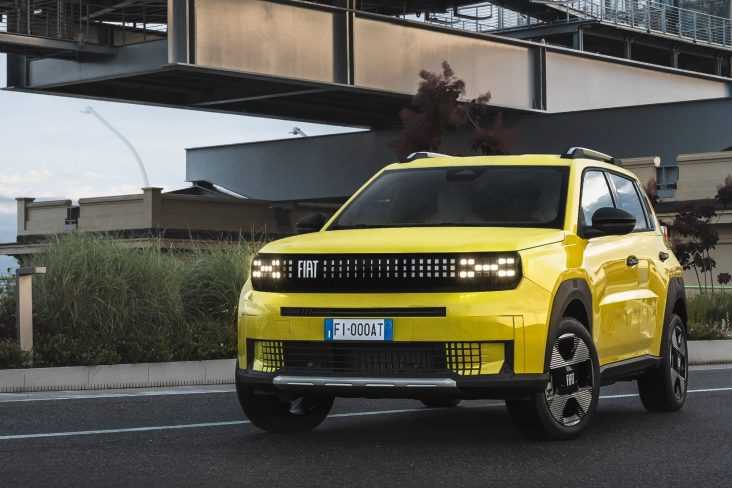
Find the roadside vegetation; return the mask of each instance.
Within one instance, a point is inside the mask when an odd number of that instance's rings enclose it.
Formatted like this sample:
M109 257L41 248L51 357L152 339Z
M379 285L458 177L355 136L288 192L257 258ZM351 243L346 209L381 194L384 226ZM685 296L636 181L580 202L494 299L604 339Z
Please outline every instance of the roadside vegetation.
M183 253L164 250L159 245L133 250L128 242L108 236L73 233L54 238L35 259L35 264L47 266L47 274L34 280L34 346L32 364L37 367L215 359L235 357L237 307L239 294L248 274L248 261L254 247L247 242L225 243L218 249L201 249ZM15 341L15 299L13 294L5 292L0 295L0 368L29 366L30 356L20 352Z
M687 298L687 307L689 327L689 338L698 340L711 339L732 339L732 325L729 321L732 317L732 293L724 291L712 293L696 294Z

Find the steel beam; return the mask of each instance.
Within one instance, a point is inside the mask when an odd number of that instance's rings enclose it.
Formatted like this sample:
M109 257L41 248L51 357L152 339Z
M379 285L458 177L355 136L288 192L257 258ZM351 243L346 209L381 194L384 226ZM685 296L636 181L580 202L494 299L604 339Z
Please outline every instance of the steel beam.
M114 55L116 52L115 48L106 46L75 41L46 38L4 32L0 32L0 51L4 51L15 52L23 54L64 53L62 52L83 53L101 55Z

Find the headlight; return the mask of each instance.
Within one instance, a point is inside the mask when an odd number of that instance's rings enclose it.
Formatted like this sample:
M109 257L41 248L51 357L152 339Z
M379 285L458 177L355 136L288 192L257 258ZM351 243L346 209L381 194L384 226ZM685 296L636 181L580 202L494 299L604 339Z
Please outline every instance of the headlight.
M308 293L388 293L482 291L509 290L518 286L522 276L520 255L515 252L478 252L472 253L327 254L260 254L254 257L251 267L252 289L259 291Z
M519 259L513 255L486 258L478 257L462 257L459 259L457 276L462 279L494 277L506 279L515 278L520 271L519 264Z
M251 277L255 279L271 279L278 280L282 278L283 272L283 266L281 260L275 257L265 257L255 256L252 262L251 273Z

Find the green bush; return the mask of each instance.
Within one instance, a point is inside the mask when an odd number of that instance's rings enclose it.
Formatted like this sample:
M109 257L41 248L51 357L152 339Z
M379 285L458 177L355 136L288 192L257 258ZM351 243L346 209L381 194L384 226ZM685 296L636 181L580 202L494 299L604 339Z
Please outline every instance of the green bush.
M15 299L15 295L14 291L6 287L0 288L0 339L13 339L16 335L16 320L15 316L16 310ZM0 285L5 284L0 282Z
M0 369L17 368L24 368L30 366L30 356L28 353L20 351L18 343L14 340L10 339L0 339Z
M730 324L730 319L732 315L732 294L723 292L706 293L690 296L687 301L687 307L689 326L689 337L692 339L725 339L732 338L732 327Z
M70 233L54 238L34 259L34 265L47 266L47 274L34 279L34 367L213 359L234 357L236 349L236 313L239 294L248 274L248 261L254 247L245 242L220 242L216 249L200 249L190 252L167 252L158 245L134 249L128 241L110 236ZM12 347L5 345L2 353L11 358ZM7 359L8 368L23 362Z

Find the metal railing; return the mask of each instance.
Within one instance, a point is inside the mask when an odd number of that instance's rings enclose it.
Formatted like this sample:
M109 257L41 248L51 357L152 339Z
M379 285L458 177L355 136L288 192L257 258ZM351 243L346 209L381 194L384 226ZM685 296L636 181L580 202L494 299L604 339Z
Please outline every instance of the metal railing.
M114 6L97 5L83 0L14 0L0 2L0 32L54 39L77 41L112 46L136 43L165 37L167 33L167 2L163 0L139 0L120 3Z
M492 4L480 4L467 7L463 7L442 13L425 13L424 21L447 26L463 30L481 32L490 32L542 24L539 20L518 12Z
M564 21L595 20L606 23L618 25L649 33L670 36L693 42L702 42L717 46L732 47L731 19L712 15L703 12L663 4L649 0L579 0L573 2L563 3L547 1L546 8L564 12ZM490 3L484 3L452 10L442 13L426 14L425 21L465 30L480 32L493 32L536 25L542 25L548 23Z

